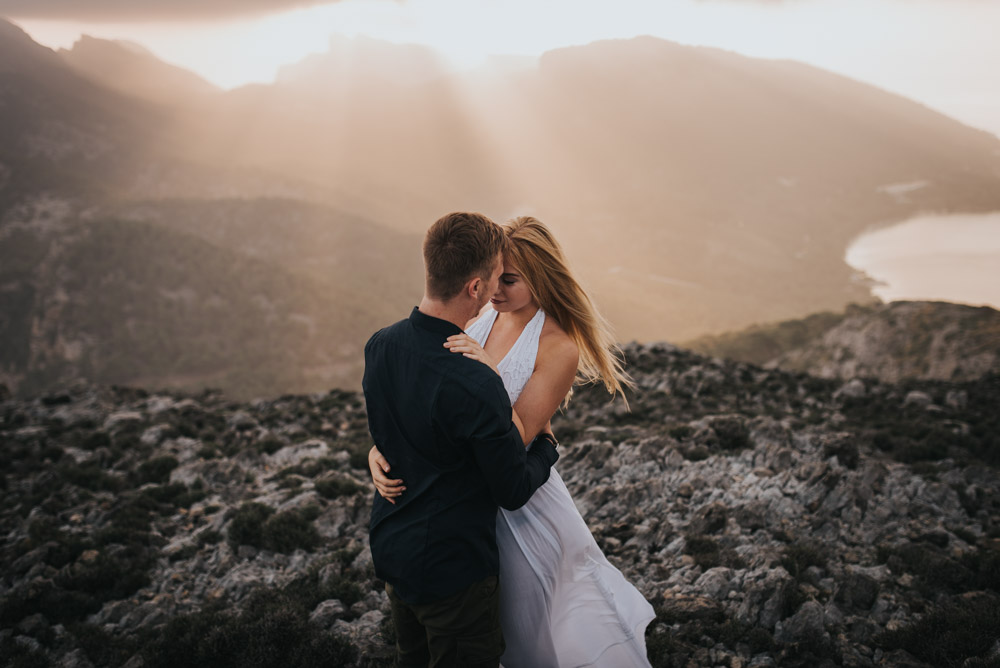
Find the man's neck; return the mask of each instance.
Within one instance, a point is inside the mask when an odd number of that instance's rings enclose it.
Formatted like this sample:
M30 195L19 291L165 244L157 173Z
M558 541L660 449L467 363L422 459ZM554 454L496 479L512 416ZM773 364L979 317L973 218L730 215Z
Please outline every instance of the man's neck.
M470 306L462 300L455 299L448 302L444 302L433 299L425 295L418 306L418 310L423 314L450 322L454 324L461 329L464 329L466 324L471 317L469 314Z

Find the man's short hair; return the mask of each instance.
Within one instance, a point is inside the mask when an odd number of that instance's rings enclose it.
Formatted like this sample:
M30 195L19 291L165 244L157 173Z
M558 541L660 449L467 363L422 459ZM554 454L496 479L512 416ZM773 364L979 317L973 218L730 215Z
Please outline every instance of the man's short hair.
M428 229L423 245L423 251L426 274L426 289L429 297L446 302L460 293L464 285L472 278L479 277L487 280L494 268L497 257L506 247L506 238L501 227L482 214L469 212L455 212L443 216Z

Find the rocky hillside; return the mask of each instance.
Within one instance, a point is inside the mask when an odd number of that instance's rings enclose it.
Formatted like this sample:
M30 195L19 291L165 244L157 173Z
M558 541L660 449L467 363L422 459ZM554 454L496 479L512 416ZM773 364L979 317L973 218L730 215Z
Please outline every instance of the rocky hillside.
M831 380L698 356L666 345L632 345L626 350L636 383L628 411L593 387L583 387L553 425L564 446L558 467L603 549L655 606L658 615L647 632L649 655L654 666L996 666L1000 660L1000 415L1000 377L994 374L971 382ZM12 666L389 666L392 636L385 596L372 571L365 537L370 503L365 457L369 444L363 403L357 394L342 391L241 402L213 393L189 395L78 385L30 400L0 399L1 514L0 652Z
M990 373L1000 373L1000 312L988 307L975 307L944 302L898 302L872 306L851 306L842 313L820 313L805 318L750 328L736 332L699 338L683 345L701 353L829 378L871 377L890 383L909 378L961 381L976 379Z
M333 386L359 388L362 369L358 352L375 329L402 317L420 299L422 269L419 237L404 235L334 209L288 199L144 201L79 211L68 201L48 196L0 214L0 382L19 395L36 394L81 378L96 383L196 390L206 387L222 388L229 396L247 399L269 393L315 391Z

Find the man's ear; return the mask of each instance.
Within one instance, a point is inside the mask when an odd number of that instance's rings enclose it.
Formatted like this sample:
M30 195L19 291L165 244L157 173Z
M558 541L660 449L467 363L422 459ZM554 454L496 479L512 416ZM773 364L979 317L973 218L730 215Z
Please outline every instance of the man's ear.
M469 297L474 299L478 298L479 291L483 289L483 282L482 278L477 276L470 280L466 285L466 291Z

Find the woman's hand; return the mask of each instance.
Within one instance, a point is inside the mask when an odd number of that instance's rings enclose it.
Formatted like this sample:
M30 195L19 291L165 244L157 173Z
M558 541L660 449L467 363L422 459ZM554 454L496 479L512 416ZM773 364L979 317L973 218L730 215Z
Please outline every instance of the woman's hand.
M467 357L482 362L488 366L499 375L496 364L477 341L465 333L453 335L448 337L444 346L454 353L460 353Z
M405 488L401 479L390 479L386 474L390 471L390 466L388 462L374 444L369 452L368 460L370 471L376 488L380 495L392 504L395 504L395 499L401 495Z

